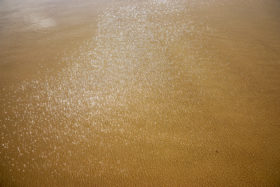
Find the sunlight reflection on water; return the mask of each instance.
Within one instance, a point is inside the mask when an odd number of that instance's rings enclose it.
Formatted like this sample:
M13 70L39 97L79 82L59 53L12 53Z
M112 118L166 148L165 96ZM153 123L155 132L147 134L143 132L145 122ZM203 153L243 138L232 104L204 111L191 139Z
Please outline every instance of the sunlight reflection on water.
M177 185L188 184L209 185L276 184L279 176L277 172L279 156L279 129L275 124L279 122L280 103L278 96L280 92L279 53L278 21L271 12L278 10L275 1L216 1L212 0L204 1L187 0L110 1L98 4L97 1L31 1L27 0L22 2L14 1L0 1L5 8L0 8L1 39L0 50L1 77L0 150L1 162L0 177L4 184L37 186L42 185L125 185Z

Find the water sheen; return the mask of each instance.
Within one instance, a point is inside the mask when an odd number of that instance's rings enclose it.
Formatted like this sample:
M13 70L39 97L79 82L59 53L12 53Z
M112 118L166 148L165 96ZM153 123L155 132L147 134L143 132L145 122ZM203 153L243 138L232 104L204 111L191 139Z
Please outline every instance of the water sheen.
M206 186L280 186L280 34L280 2L276 0L149 0L138 1L126 0L87 1L45 0L0 0L0 185L7 186Z

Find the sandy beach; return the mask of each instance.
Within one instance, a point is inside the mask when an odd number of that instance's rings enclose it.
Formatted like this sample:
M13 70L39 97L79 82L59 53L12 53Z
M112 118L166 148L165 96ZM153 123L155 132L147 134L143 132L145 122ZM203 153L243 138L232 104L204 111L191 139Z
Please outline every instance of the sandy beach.
M280 2L276 0L138 0L93 0L89 1L59 0L0 0L0 186L280 186L280 14Z

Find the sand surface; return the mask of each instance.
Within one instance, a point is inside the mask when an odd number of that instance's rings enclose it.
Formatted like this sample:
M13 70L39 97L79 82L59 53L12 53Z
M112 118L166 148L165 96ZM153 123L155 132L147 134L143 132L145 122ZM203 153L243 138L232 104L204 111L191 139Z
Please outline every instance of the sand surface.
M0 0L0 186L280 186L280 2L276 0L124 0L89 1L58 0Z

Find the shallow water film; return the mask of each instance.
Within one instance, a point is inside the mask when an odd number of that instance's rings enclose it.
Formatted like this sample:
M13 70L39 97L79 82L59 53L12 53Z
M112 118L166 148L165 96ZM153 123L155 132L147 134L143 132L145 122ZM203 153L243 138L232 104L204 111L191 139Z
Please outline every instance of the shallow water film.
M280 186L280 0L121 0L0 0L0 186L263 186Z

